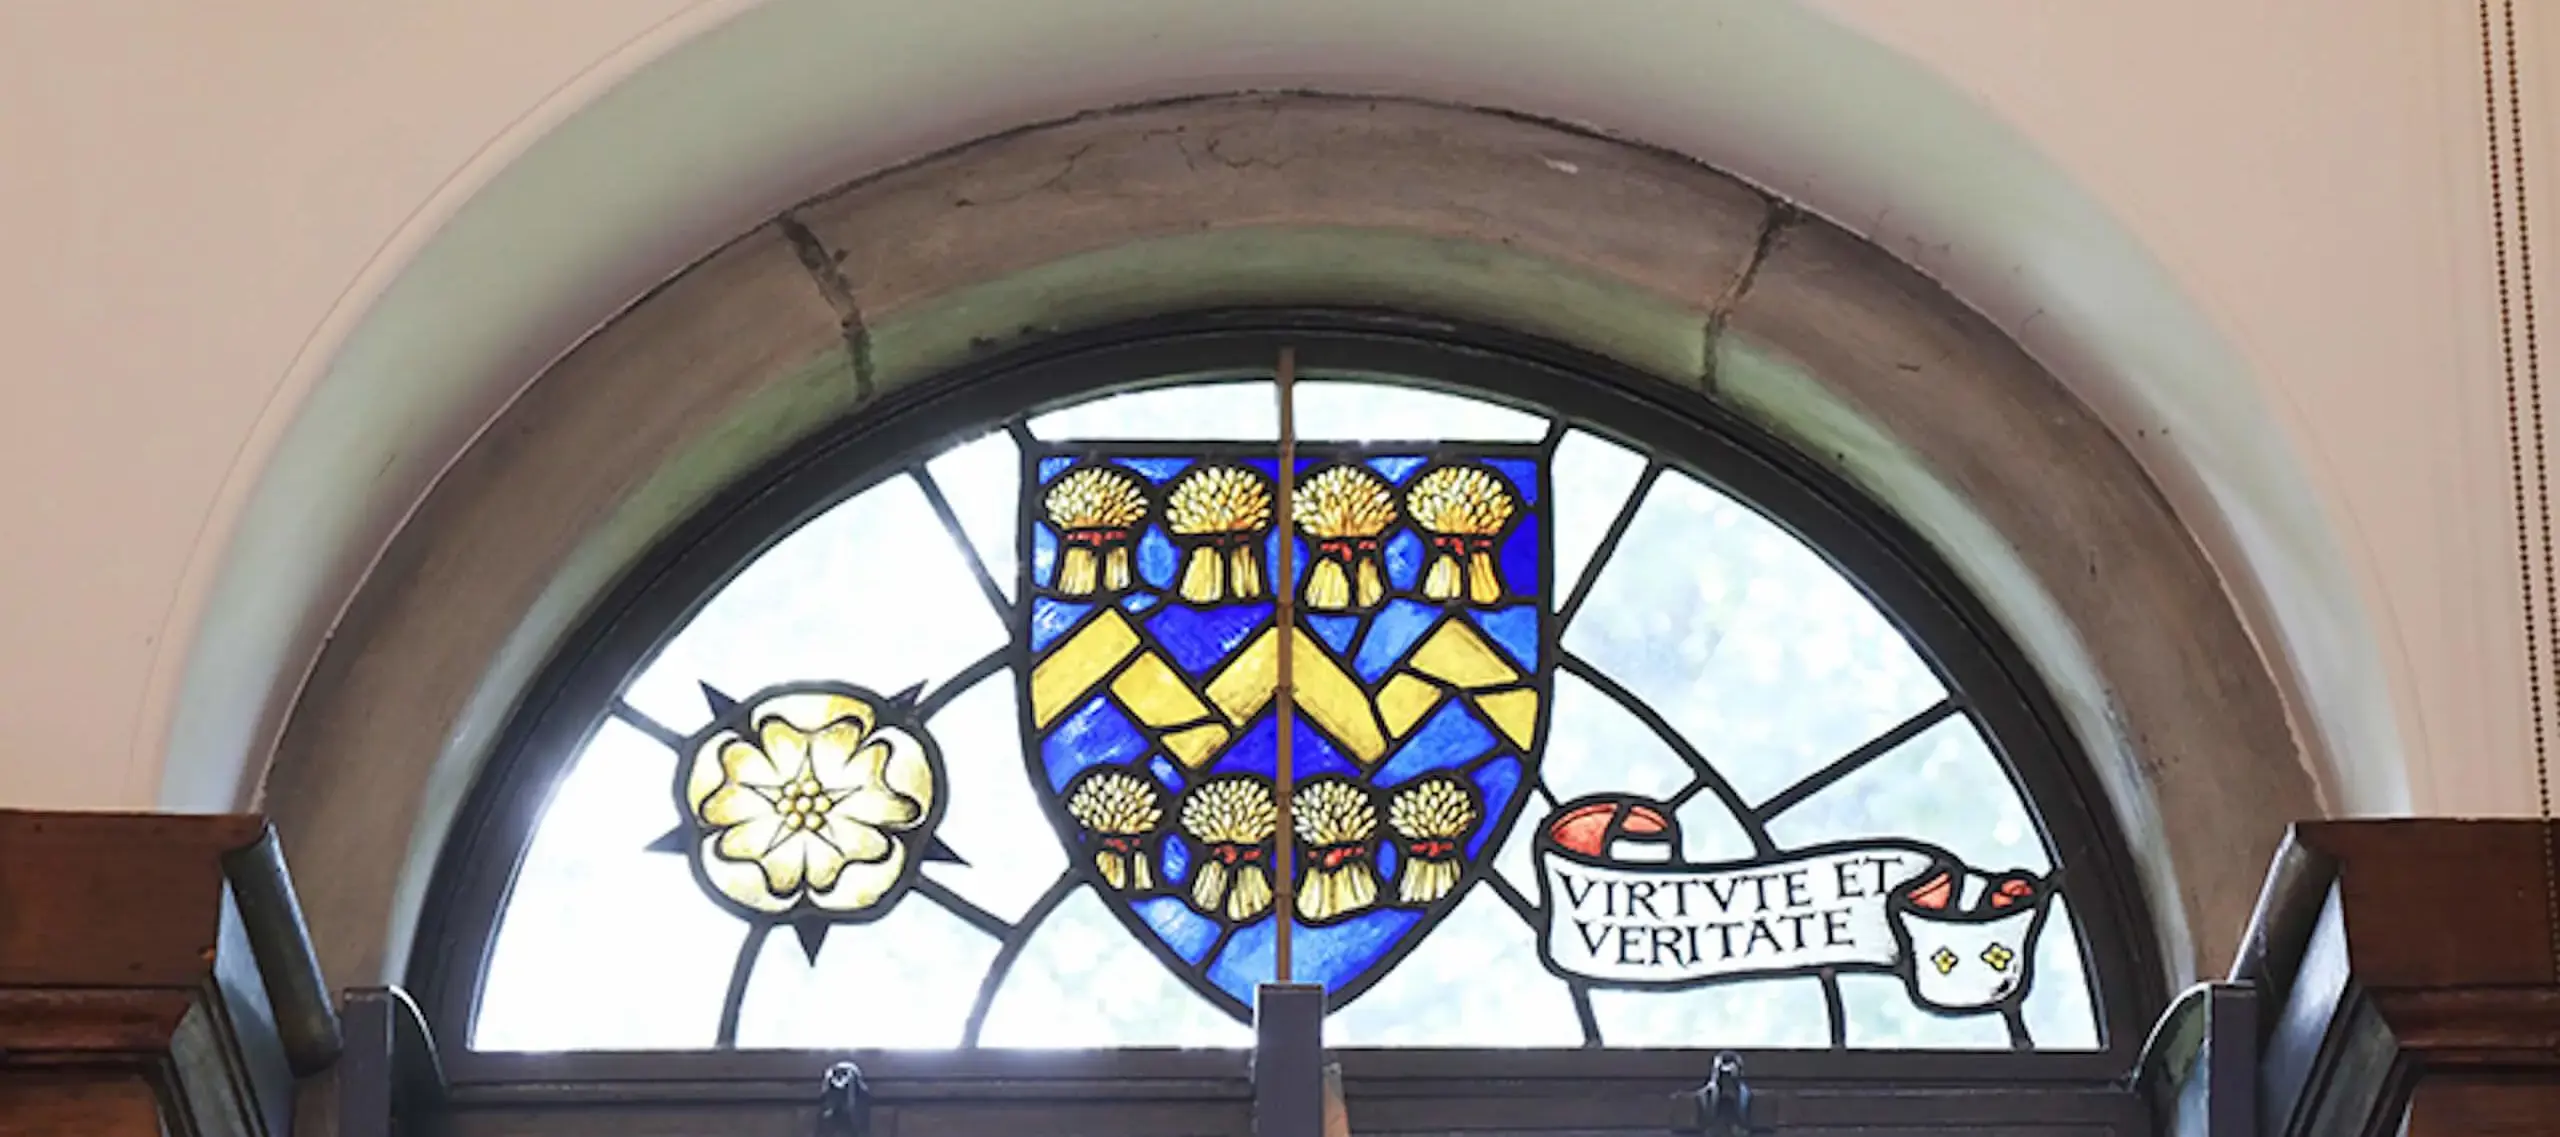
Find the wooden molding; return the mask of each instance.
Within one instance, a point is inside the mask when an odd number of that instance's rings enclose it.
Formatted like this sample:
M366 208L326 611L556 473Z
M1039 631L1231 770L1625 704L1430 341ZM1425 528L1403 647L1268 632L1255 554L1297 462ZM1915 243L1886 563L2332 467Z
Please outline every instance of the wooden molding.
M333 1061L340 1038L270 829L262 817L230 815L78 814L0 811L0 1135L165 1133L180 1137L285 1137L294 1078Z
M2546 1131L2527 1127L2532 1118L2560 1116L2560 929L2552 926L2544 822L2409 820L2298 823L2279 852L2244 941L2234 980L2257 985L2267 1012L2259 1086L2260 1131L2272 1137L2319 1133L2374 1135L2409 1134Z

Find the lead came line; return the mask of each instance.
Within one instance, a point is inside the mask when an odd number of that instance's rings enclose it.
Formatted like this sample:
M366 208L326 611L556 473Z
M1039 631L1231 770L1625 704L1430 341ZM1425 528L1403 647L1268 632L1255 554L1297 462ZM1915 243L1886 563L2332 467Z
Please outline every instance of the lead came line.
M1278 537L1274 562L1275 613L1277 626L1275 699L1277 810L1275 845L1275 981L1288 984L1293 978L1293 931L1295 906L1293 818L1294 652L1295 617L1293 537L1295 434L1294 411L1294 349L1281 348L1275 370L1278 428L1277 499L1274 522Z

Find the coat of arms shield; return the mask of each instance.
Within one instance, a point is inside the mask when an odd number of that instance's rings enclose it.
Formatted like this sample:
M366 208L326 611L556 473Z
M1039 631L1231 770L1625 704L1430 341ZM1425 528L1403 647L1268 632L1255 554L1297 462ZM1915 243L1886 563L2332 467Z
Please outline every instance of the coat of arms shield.
M1242 1019L1256 984L1275 977L1276 691L1286 641L1293 687L1294 980L1322 985L1339 1007L1381 977L1475 886L1521 807L1541 754L1554 654L1544 471L1536 444L1299 446L1289 535L1278 532L1278 448L1268 442L1025 446L1016 641L1028 773L1074 863L1132 932L1192 987ZM1290 636L1276 626L1281 588L1297 608Z

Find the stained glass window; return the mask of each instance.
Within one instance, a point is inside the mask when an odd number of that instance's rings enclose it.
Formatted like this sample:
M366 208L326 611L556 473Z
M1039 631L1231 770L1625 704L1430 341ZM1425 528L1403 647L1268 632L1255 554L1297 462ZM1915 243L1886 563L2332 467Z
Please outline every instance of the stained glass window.
M1344 1047L1715 1048L2093 1050L2106 1040L2099 961L2072 901L2123 905L2101 876L2069 875L2045 806L2023 788L2018 744L1907 617L1706 461L1627 426L1431 376L1315 368L1299 384L1290 532L1281 529L1273 388L1267 373L1139 375L919 443L840 448L835 493L694 595L589 705L554 702L557 750L520 755L511 785L548 791L496 903L495 932L474 970L468 1045L478 1051L697 1048L1243 1047L1254 984L1275 978L1276 892L1293 891L1295 978L1330 990L1329 1044ZM1289 809L1276 799L1282 652L1295 682ZM1293 880L1274 879L1284 815L1297 848Z

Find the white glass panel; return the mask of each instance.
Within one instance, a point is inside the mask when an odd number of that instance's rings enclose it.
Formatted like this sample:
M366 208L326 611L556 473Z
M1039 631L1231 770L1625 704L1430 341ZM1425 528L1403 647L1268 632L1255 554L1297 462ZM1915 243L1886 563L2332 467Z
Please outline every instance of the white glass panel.
M708 1047L714 1043L729 976L746 928L703 896L684 855L646 850L681 820L672 795L675 756L644 734L619 722L607 722L580 754L540 819L498 929L470 1045L478 1050L651 1049Z
M1969 719L1956 714L1772 819L1768 831L1780 846L1791 848L1858 837L1905 837L1933 843L1953 853L1975 870L1992 873L2021 869L2037 873L2049 872L2051 861L2026 807Z
M698 683L705 682L742 701L767 685L796 680L833 680L865 686L887 696L914 684L941 682L1006 642L1005 628L914 480L900 475L831 509L779 543L741 572L649 664L625 695L634 707L678 731L691 732L710 718Z
M1007 669L990 676L942 707L926 725L939 743L952 790L937 835L964 863L932 862L923 867L924 876L947 885L961 897L1003 919L1017 922L1068 866L1064 855L1026 777L1017 717L1014 673Z
M1535 904L1539 893L1538 875L1533 860L1533 846L1537 830L1556 809L1556 801L1543 793L1531 793L1511 831L1505 836L1492 861L1494 868L1526 899Z
M1309 381L1296 385L1299 435L1304 440L1392 440L1537 442L1544 438L1549 428L1547 418L1459 395L1390 384L1341 381Z
M1555 499L1553 550L1557 585L1552 591L1552 604L1560 609L1582 577L1584 569L1647 466L1645 459L1632 451L1581 430L1568 431L1560 441L1549 473Z
M1650 1047L1695 1048L1828 1048L1830 1024L1826 999L1818 980L1810 977L1746 981L1675 991L1593 990L1590 997L1604 1045L1615 1048Z
M1277 439L1277 407L1271 382L1267 381L1198 383L1110 395L1031 418L1026 425L1033 437L1052 441L1089 439L1222 441Z
M2023 1017L2037 1050L2095 1050L2100 1048L2093 992L2086 963L2079 947L2076 926L2065 897L2054 897L2035 952L2034 977L2022 1007Z
M1558 672L1553 678L1554 707L1540 777L1546 788L1562 802L1596 793L1633 793L1659 801L1669 799L1694 779L1697 773L1654 731L1604 692L1572 674Z
M1726 776L1747 803L1764 800L1940 699L1945 691L1926 664L1865 596L1805 545L1758 514L1684 474L1666 473L1657 480L1564 637L1564 645L1645 701Z
M1749 834L1721 798L1709 791L1701 790L1678 810L1674 817L1680 828L1683 858L1694 865L1743 860L1753 857L1755 850Z
M926 898L909 893L889 914L870 924L839 926L829 930L814 967L792 927L778 927L766 937L741 1003L737 1044L741 1048L945 1048L958 1045L983 976L1001 945Z
M951 508L981 562L1004 595L1010 598L1017 583L1020 453L1009 433L999 431L959 446L927 462L927 472Z
M1252 1032L1190 989L1132 936L1086 887L1080 887L1039 926L1001 984L982 1030L981 1045L994 1047L1050 1048L1135 1046L1250 1047Z
M1392 971L1346 1007L1330 1015L1324 1028L1328 1046L1483 1047L1576 1047L1583 1035L1568 987L1539 963L1533 931L1490 888L1477 887Z
M1956 1049L2009 1050L2010 1038L2005 1017L1995 1012L1958 1016L1943 1016L1927 1011L1914 1002L1906 982L1897 976L1872 974L1844 974L1839 977L1845 1025L1844 1042L1854 1049Z
M1416 440L1536 442L1546 436L1547 419L1463 396L1393 384L1332 380L1304 380L1295 386L1298 436L1305 441ZM1276 395L1269 379L1255 381L1193 384L1113 395L1035 417L1026 424L1034 436L1047 440L1263 440L1277 437Z

